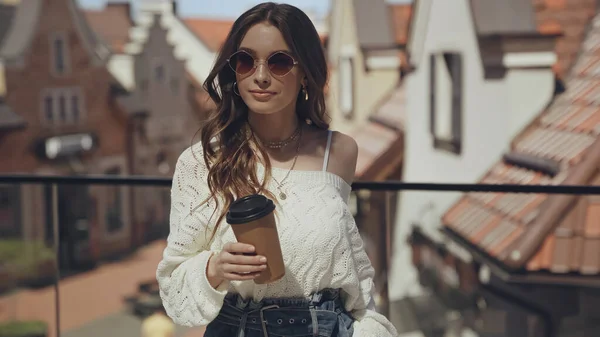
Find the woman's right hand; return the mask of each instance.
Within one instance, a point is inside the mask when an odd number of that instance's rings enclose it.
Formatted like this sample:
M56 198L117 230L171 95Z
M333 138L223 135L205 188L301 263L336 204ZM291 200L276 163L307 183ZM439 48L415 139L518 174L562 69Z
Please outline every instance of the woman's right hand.
M238 281L251 280L257 277L260 273L266 269L266 260L265 256L249 255L254 253L255 249L252 245L235 242L231 242L226 244L218 254L214 254L209 260L207 268L207 276L212 286L216 289L224 280L233 281Z

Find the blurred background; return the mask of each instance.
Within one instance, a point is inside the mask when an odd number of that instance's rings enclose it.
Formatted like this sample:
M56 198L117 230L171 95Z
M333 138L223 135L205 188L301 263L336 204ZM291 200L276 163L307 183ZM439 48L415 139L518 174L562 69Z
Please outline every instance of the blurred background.
M333 129L352 135L359 145L359 160L350 204L376 272L377 306L395 325L403 337L600 337L600 196L585 190L568 194L544 194L526 188L568 185L600 186L600 0L297 0L287 2L306 10L317 28L331 68L326 96ZM178 155L189 146L212 105L202 85L235 18L259 0L139 0L135 1L69 0L0 0L0 337L54 337L141 336L143 323L162 322L155 272L169 231L170 181ZM518 185L500 192L474 189L467 193L457 187L408 191L397 181L408 183ZM173 327L177 337L202 337L202 328ZM384 190L369 188L368 182L390 182Z

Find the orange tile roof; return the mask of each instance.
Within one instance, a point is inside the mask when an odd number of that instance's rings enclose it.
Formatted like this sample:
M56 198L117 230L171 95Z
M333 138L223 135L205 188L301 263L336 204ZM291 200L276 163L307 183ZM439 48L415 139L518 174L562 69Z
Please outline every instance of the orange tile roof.
M520 267L531 272L543 270L553 273L600 274L600 223L598 219L600 208L600 199L589 196L580 196L571 204L565 204L563 196L551 196L539 194L486 193L468 193L443 216L443 225L468 241L476 248L485 252L502 263L508 263L512 251L528 252L518 262ZM543 173L507 164L502 161L495 164L482 179L480 183L536 184L549 185L570 184L589 184L600 185L600 174L585 176L581 175L583 165L600 165L600 63L600 25L592 25L585 38L578 43L581 47L570 77L566 82L567 90L555 98L551 105L526 130L516 137L512 145L513 152L553 161L559 164L560 172L553 177ZM540 220L558 204L565 208L556 218ZM600 23L600 14L593 20Z
M213 51L218 51L226 39L233 25L233 21L218 19L194 18L184 18L183 21L198 38L202 41ZM328 38L328 34L320 34L321 43L325 45Z
M83 11L85 17L92 28L113 50L115 52L122 53L125 45L129 40L129 29L134 25L130 17L130 5L127 3L112 3L107 5L101 10L87 10Z
M357 161L357 166L355 175L359 177L363 175L374 161L384 153L393 143L397 138L401 136L398 132L387 127L374 122L369 122L353 132L353 137L355 138L359 148L359 153Z
M597 7L596 2L592 0L578 1L554 0L531 0L536 14L536 22L538 27L538 31L543 34L551 34L562 33L563 35L557 39L555 50L557 54L558 60L554 68L555 71L560 78L566 77L574 62L582 42L585 35L585 31L590 19L595 15Z
M233 25L233 21L226 20L199 18L184 18L183 21L198 38L206 44L211 50L216 51L220 49Z
M398 142L403 143L404 127L404 122L405 87L401 85L393 89L380 103L376 108L369 121L362 125L351 131L350 134L356 140L359 150L355 175L359 179L364 179L366 174L373 171L373 166L377 166L377 161L381 159L386 153L394 152L394 156L398 157Z

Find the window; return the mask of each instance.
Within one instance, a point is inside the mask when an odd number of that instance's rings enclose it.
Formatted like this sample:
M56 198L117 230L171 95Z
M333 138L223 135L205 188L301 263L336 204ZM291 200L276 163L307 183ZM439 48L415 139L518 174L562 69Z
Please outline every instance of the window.
M55 69L57 73L61 74L65 72L64 48L64 40L60 38L56 38L54 42L55 64Z
M51 69L54 75L58 75L58 76L66 74L69 70L68 63L68 47L66 35L65 33L56 33L51 35L50 43L51 49Z
M16 185L0 185L0 238L7 238L16 237L21 235L21 226L20 219L21 221L20 197L20 188Z
M42 114L43 122L49 126L72 125L81 123L82 117L82 110L83 106L82 97L82 90L79 88L56 88L52 89L46 89L42 91Z
M163 64L157 64L156 66L155 64L154 73L155 79L157 82L161 82L164 81L165 77L165 68Z
M53 96L51 95L46 95L44 98L44 116L46 121L50 124L54 124L54 103Z
M105 215L105 220L106 228L108 233L113 233L119 231L124 228L122 218L123 214L122 209L122 202L121 187L116 185L112 185L105 187L107 190L106 194L107 198L107 205ZM108 175L119 175L121 172L120 168L116 167L110 169L105 172Z
M59 96L59 107L60 123L64 123L63 124L67 122L67 109L65 95L64 93L60 93Z
M79 96L75 94L71 96L71 115L74 121L79 121L80 117L80 107Z
M440 149L460 155L462 140L462 56L457 53L449 53L445 52L430 55L430 131L432 135L434 148Z
M339 98L340 102L339 103L341 112L345 118L350 118L353 116L354 104L354 84L353 61L352 57L341 57L339 64L339 85L340 89Z

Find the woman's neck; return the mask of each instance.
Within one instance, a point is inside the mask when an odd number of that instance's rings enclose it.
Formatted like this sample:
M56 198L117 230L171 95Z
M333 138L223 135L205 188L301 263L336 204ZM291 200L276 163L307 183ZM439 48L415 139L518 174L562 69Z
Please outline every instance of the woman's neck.
M248 121L253 131L261 141L270 142L275 142L284 140L292 136L299 126L299 121L295 113L286 113L260 114L249 112Z

